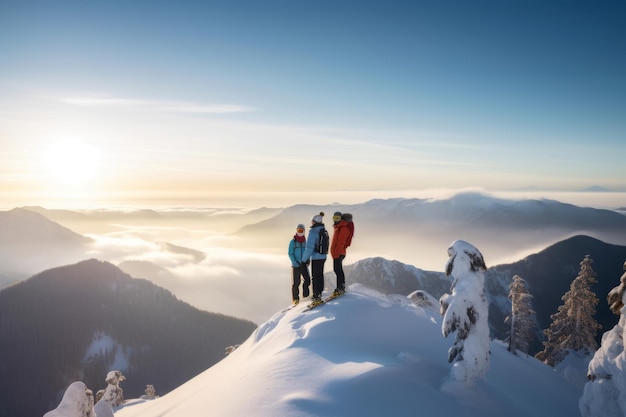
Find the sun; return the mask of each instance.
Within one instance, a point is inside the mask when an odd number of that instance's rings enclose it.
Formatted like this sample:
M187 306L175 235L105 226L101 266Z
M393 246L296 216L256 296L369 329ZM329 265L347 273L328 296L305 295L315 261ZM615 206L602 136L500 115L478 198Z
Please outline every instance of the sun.
M49 180L60 185L75 186L80 186L89 183L97 174L100 157L100 152L95 146L79 142L61 141L48 146L43 153L43 163L46 175Z

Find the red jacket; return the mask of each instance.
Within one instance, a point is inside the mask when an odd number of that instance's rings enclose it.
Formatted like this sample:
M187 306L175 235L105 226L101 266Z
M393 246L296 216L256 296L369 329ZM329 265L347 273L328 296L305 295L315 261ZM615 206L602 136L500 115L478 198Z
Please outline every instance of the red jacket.
M349 245L349 240L351 233L349 229L346 221L342 220L340 222L334 225L334 232L330 248L330 252L333 259L335 259L342 255L346 255L346 250Z

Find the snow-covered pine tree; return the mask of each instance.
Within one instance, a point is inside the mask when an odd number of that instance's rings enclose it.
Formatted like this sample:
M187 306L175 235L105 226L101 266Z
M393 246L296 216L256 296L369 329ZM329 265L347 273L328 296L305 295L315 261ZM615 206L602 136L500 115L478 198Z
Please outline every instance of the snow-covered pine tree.
M452 332L456 332L456 339L454 345L448 350L448 361L454 363L450 374L453 380L462 381L471 385L474 380L484 376L489 366L490 344L488 322L488 304L484 292L484 272L486 268L482 255L473 245L461 240L456 240L448 249L449 260L446 265L446 274L454 277L452 289L452 294L444 294L440 299L441 314L443 315L442 332L445 338Z
M102 398L98 400L98 403L102 401L109 403L113 407L121 405L124 401L123 391L119 384L126 379L120 370L109 371L105 380L108 385L104 391Z
M593 284L597 282L592 266L593 260L587 254L580 264L581 268L578 275L571 284L570 290L562 297L563 303L555 314L551 315L552 322L549 328L543 331L548 339L543 342L544 350L537 353L534 357L553 367L564 359L569 350L591 353L597 349L595 338L597 331L601 327L593 317L596 311L595 307L598 302L598 298L590 289Z
M626 339L626 272L621 276L620 284L609 292L607 300L613 313L620 315L619 323L610 330L604 333L600 347L589 363L587 377L589 381L584 387L583 394L579 402L579 409L583 417L619 417L626 416L626 353L625 349ZM623 267L626 271L626 261Z
M515 354L518 350L527 354L529 349L529 342L536 324L536 314L532 307L532 300L533 296L527 291L526 281L516 274L509 286L510 290L508 297L511 301L511 315L506 318L506 322L510 323L510 330L508 340L508 350Z
M145 399L153 399L158 398L158 395L156 393L156 391L153 385L149 384L146 387L145 391L145 395L140 398Z
M82 381L75 381L66 390L59 405L56 409L46 412L43 417L97 417L94 410L94 399L92 391L88 389Z

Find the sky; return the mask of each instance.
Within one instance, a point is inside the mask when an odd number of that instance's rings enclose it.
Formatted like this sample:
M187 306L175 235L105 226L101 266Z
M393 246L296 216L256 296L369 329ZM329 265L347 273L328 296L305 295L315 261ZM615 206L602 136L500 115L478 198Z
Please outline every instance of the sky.
M595 185L626 191L622 165L626 142L626 57L623 53L626 14L623 2L535 1L516 2L354 1L155 1L1 0L0 5L0 192L5 207L32 204L48 206L163 205L214 204L247 196L263 203L280 194L302 201L307 193L390 193L402 198L409 190L479 187L489 190L511 190L526 187L570 191Z
M447 351L454 342L454 334L443 338L441 316L434 309L413 305L406 296L385 296L354 284L345 295L306 313L303 303L288 311L279 311L263 324L238 348L218 363L169 393L160 393L158 384L150 380L160 398L146 401L137 399L142 393L123 392L127 402L115 411L115 417L184 417L205 415L274 417L279 416L317 417L378 416L402 417L407 416L525 417L536 416L571 417L580 416L578 403L583 394L588 359L571 355L555 369L523 354L514 355L506 350L506 345L498 341L490 342L491 354L487 374L472 385L450 379L451 367L447 360ZM608 413L602 417L616 417L622 414Z

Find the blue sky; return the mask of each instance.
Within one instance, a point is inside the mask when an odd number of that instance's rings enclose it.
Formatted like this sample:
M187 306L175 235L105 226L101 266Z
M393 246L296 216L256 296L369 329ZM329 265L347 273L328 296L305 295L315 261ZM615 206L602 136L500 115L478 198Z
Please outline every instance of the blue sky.
M206 193L265 191L277 192L374 191L472 187L503 190L532 186L549 189L575 190L596 184L626 191L622 164L626 148L626 7L622 2L530 1L410 1L227 1L0 1L0 189L17 200L78 199L100 201L140 198L202 199Z

